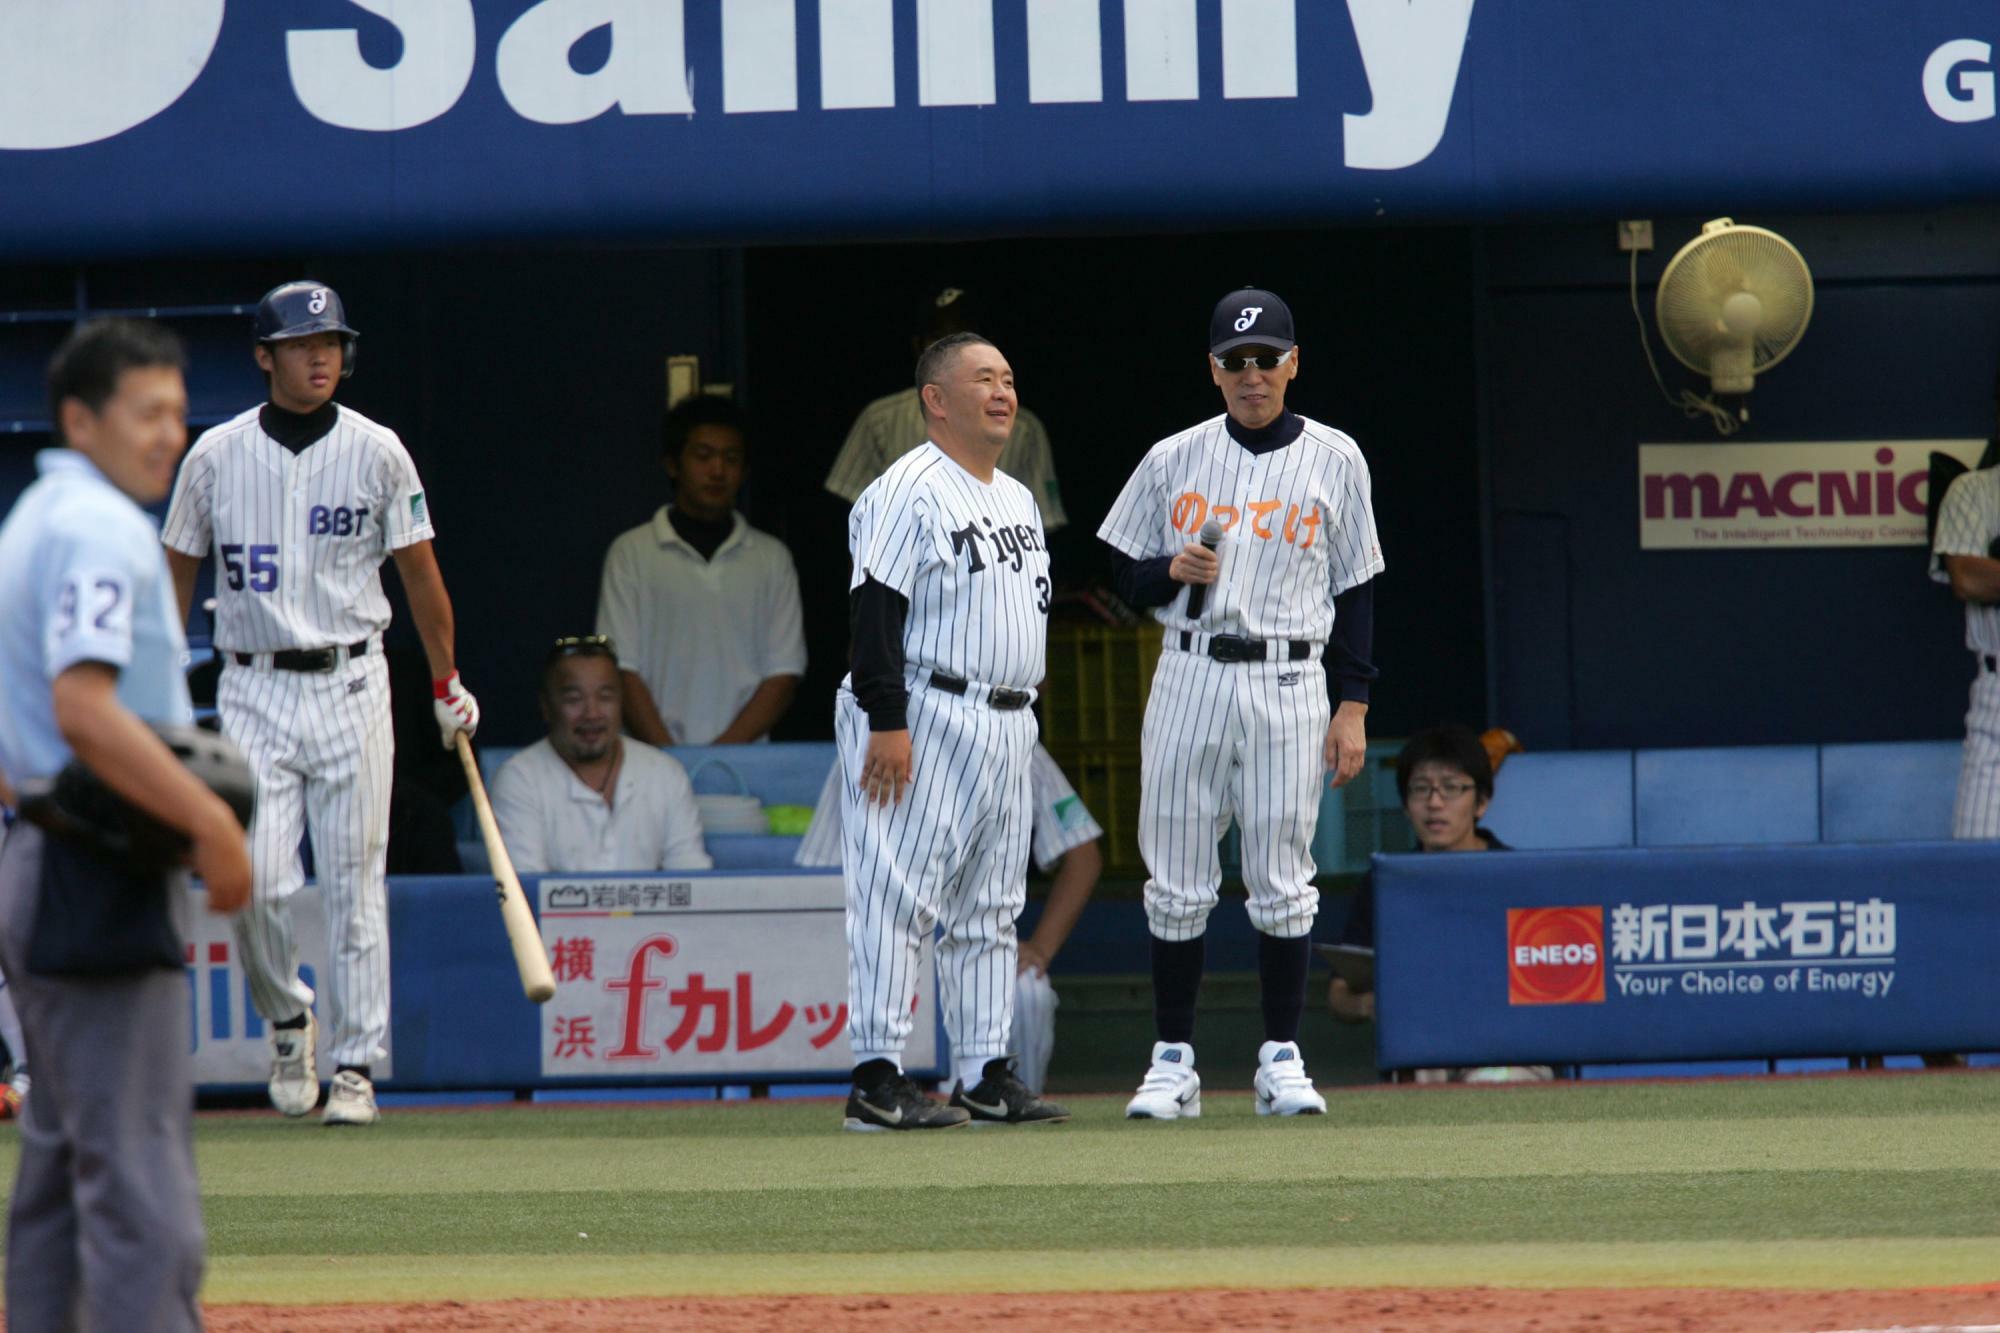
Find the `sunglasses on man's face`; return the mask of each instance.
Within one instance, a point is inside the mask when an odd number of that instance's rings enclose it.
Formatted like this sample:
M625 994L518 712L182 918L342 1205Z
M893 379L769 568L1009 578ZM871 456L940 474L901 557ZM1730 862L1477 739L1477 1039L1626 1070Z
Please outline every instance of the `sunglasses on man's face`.
M1262 371L1273 371L1289 361L1295 349L1291 349L1282 354L1236 355L1212 356L1212 360L1224 372L1233 374L1242 372L1253 366Z

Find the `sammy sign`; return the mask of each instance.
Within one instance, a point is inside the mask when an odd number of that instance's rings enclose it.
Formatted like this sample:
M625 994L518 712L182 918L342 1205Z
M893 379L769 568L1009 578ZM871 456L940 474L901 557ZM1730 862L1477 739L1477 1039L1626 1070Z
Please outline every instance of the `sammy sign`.
M1639 444L1639 532L1641 549L1724 550L1925 545L1930 454L1944 453L1972 468L1986 445L1974 439L1817 442L1754 444Z

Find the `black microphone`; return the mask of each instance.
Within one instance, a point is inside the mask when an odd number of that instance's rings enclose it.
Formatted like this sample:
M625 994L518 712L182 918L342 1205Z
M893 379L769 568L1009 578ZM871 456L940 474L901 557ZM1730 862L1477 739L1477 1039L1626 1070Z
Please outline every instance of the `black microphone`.
M1200 544L1211 552L1215 552L1224 536L1224 529L1217 519L1210 516L1201 528L1198 537ZM1186 614L1190 620L1199 620L1210 584L1191 584L1188 596Z

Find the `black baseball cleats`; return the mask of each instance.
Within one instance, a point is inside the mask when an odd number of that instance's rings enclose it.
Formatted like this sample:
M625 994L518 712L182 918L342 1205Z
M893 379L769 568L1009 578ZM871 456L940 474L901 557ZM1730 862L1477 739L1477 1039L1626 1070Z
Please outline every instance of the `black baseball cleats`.
M947 1105L932 1101L907 1077L886 1060L869 1061L856 1068L853 1086L845 1108L844 1129L859 1132L953 1128L971 1123L1002 1124L1054 1123L1069 1119L1066 1109L1039 1098L1018 1079L1010 1059L999 1058L986 1062L980 1082L970 1091L957 1084Z

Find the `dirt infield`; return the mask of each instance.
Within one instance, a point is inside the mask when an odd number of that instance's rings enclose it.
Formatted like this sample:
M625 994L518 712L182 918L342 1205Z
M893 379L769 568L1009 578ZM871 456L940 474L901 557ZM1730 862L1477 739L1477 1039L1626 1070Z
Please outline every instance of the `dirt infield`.
M206 1312L211 1333L359 1333L363 1330L475 1331L536 1330L546 1333L651 1333L655 1330L702 1329L734 1333L797 1326L830 1333L908 1326L1068 1330L1096 1333L1108 1328L1144 1327L1151 1333L1194 1333L1198 1330L1292 1329L1397 1330L1403 1333L1469 1333L1503 1327L1558 1333L1570 1330L1671 1330L1675 1333L1740 1333L1949 1328L2000 1324L2000 1284L1969 1287L1824 1292L1768 1289L1533 1290L1482 1288L1263 1290L1200 1290L1163 1292L538 1301L295 1307L260 1305L214 1306Z

